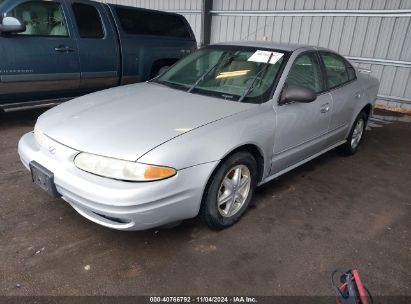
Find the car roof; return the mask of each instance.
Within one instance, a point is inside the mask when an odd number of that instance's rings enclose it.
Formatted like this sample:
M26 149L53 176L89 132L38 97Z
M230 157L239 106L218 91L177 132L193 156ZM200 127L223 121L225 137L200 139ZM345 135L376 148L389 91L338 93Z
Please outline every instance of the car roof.
M304 49L321 50L325 50L329 51L329 50L321 47L311 46L312 45L296 44L282 43L270 41L233 41L229 42L224 42L213 44L216 45L221 45L238 46L255 47L274 49L288 51L292 52L298 49Z

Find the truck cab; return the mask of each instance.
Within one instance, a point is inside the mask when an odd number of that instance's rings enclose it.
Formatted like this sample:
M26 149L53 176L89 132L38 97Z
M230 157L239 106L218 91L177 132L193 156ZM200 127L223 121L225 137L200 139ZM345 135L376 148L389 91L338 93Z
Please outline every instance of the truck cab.
M81 95L115 86L145 81L156 75L162 67L169 66L196 48L196 39L185 17L177 14L124 6L100 3L86 0L0 0L0 109L9 111L53 105ZM21 28L9 26L10 21L20 24Z

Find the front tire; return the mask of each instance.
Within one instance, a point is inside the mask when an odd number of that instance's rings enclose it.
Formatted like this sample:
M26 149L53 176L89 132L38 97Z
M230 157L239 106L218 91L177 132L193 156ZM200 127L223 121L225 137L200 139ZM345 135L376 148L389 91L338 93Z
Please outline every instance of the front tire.
M354 122L348 137L346 143L337 148L337 150L340 154L348 156L351 155L355 154L358 150L361 143L363 139L368 118L367 114L363 111L359 113L359 114Z
M224 229L234 224L243 216L247 209L253 196L257 181L257 163L254 157L250 154L246 152L239 152L232 155L221 164L211 178L205 191L201 208L200 215L204 222L212 229Z

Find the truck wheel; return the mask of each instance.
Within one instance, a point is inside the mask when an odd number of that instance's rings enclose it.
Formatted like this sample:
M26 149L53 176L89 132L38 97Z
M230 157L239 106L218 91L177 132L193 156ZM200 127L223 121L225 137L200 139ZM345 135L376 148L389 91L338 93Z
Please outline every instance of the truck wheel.
M207 225L213 229L221 229L229 227L239 220L246 211L253 196L257 181L257 165L256 161L252 155L246 152L239 152L234 154L224 161L213 175L204 194L203 200L200 212L200 216Z
M368 118L367 114L363 111L359 113L359 114L354 122L348 137L346 143L338 147L337 150L340 154L348 156L351 155L355 154L358 150L361 143L363 139Z

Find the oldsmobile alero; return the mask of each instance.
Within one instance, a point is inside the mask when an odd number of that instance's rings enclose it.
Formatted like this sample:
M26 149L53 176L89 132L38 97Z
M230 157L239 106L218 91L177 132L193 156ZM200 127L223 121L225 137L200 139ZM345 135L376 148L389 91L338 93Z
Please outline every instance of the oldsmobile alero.
M19 152L22 162L31 172L33 182L51 194L64 199L79 213L91 221L107 227L123 230L141 230L173 223L199 215L211 228L220 229L233 225L246 211L257 187L335 147L344 155L354 154L360 146L368 119L371 115L379 84L375 78L358 71L344 58L335 52L319 47L278 44L267 42L242 42L217 44L203 48L179 61L159 76L147 82L109 89L74 99L47 111L38 118L34 131L24 135L19 142Z

